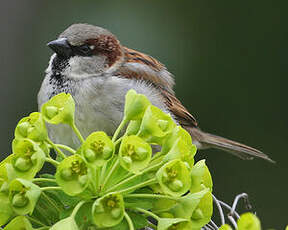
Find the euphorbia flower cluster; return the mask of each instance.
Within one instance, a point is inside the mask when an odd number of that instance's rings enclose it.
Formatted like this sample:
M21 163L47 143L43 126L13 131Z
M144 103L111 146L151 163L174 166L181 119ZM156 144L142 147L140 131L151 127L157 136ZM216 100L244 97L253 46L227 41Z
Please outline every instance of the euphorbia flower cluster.
M204 159L194 164L196 148L187 132L175 123L172 117L151 104L145 96L131 90L127 93L123 119L112 138L102 131L95 131L87 137L83 137L77 128L74 118L75 104L71 95L64 93L56 95L43 105L40 113L36 112L20 120L15 130L15 137L12 147L13 153L0 163L0 226L5 225L4 230L41 229L61 230L65 229L78 230L108 229L113 230L140 229L148 225L151 229L166 230L199 230L210 221L212 214L212 179ZM81 144L78 149L73 149L68 146L53 142L49 139L45 123L56 125L61 124L70 125L80 140ZM44 164L52 164L55 168L54 173L38 175ZM58 154L55 160L50 154L52 148Z

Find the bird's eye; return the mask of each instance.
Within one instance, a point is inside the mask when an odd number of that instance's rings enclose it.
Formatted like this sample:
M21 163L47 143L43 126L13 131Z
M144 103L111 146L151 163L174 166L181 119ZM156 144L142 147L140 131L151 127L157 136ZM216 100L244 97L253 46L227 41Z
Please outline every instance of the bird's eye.
M83 55L88 56L92 54L92 51L88 45L85 44L78 47L79 52Z

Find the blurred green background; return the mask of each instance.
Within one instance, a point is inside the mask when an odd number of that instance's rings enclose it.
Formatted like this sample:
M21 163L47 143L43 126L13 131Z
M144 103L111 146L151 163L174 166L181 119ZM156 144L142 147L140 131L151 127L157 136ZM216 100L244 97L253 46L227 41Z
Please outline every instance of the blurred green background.
M53 39L69 25L76 22L85 22L105 27L118 36L122 44L149 54L163 62L176 77L176 92L178 97L196 118L202 129L237 140L258 148L269 154L278 163L274 165L261 160L243 161L217 150L206 150L198 153L198 158L206 158L214 179L214 192L218 197L230 203L236 194L246 191L250 196L254 209L262 220L264 230L271 227L282 229L288 222L288 204L287 135L288 120L287 115L287 54L287 7L285 1L166 1L115 1L66 1L12 0L1 2L0 17L1 30L0 39L1 48L0 57L0 75L1 123L0 136L2 159L9 153L15 125L20 118L37 109L36 97L50 56L52 52L46 47L46 43Z

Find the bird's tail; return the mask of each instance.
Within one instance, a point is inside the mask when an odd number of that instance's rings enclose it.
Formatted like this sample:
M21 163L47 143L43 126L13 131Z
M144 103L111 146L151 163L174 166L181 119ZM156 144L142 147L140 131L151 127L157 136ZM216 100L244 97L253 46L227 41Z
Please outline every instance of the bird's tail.
M213 148L220 149L224 151L228 152L242 159L247 160L251 160L255 157L261 158L270 162L275 163L270 157L259 150L237 142L218 136L212 134L206 133L202 131L198 128L194 128L188 127L190 128L186 128L187 130L190 134L192 138L193 142L195 142L197 147L201 149L209 148Z

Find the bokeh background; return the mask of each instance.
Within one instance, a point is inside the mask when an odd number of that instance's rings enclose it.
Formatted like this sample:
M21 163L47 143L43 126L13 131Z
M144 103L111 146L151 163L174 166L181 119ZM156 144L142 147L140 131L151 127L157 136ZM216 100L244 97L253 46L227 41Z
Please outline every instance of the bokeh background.
M46 47L46 43L53 39L70 24L77 22L86 22L104 27L116 34L122 43L129 47L148 53L163 62L176 77L176 92L178 97L189 110L198 119L201 129L235 139L260 149L271 156L278 163L274 165L261 160L243 161L217 150L206 150L198 153L198 158L206 158L214 179L214 192L219 198L231 203L236 193L247 192L250 196L254 209L262 220L264 230L271 227L283 229L288 222L288 176L287 163L288 159L287 144L288 113L287 108L287 52L287 6L284 1L181 1L164 0L154 1L112 1L108 0L102 1L66 1L12 0L1 2L0 11L0 98L1 102L0 125L0 150L2 159L11 152L10 144L13 138L14 127L19 119L37 109L36 97L50 56L52 52Z

